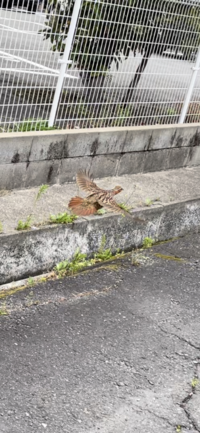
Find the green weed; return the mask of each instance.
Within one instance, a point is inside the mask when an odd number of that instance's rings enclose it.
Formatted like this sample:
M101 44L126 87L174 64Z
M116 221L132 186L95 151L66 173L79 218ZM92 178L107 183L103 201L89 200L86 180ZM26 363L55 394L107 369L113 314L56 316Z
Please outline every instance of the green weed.
M153 200L152 200L148 198L145 200L145 205L147 206L151 206L153 204Z
M114 125L115 127L117 123L117 126L124 126L125 122L132 116L133 107L132 106L128 106L124 108L119 105L117 108L116 113L116 119L111 123L114 123L113 127Z
M6 309L0 309L0 316L4 315L8 315L8 313Z
M6 302L3 302L0 307L0 316L7 315L9 314L7 309L6 306Z
M82 253L80 253L79 249L77 249L71 262L69 260L65 260L56 265L56 266L54 269L60 278L61 277L67 274L73 274L81 270L90 264L90 262L91 261L87 260L87 255Z
M177 115L177 111L176 110L172 108L168 108L166 111L167 115L172 116Z
M33 216L29 215L24 223L22 220L19 220L18 222L18 226L17 224L16 230L20 231L21 230L27 230L31 228L31 225L32 217Z
M112 257L112 253L110 248L107 249L99 251L96 253L94 255L95 260L99 261L103 261L108 260Z
M77 249L71 261L67 260L65 260L57 264L54 269L55 272L58 276L60 278L66 275L70 275L75 273L81 270L86 267L92 266L96 263L106 261L123 255L123 251L120 255L118 251L115 255L112 255L111 248L105 249L106 239L105 235L103 235L100 247L97 253L96 252L92 258L87 258L87 254L80 253L80 249Z
M112 257L112 253L110 248L106 249L105 248L106 240L106 236L104 235L103 234L100 246L98 252L94 254L94 259L97 261L104 261L110 259Z
M195 388L199 383L199 379L197 378L193 378L191 382L192 389L193 388Z
M131 207L130 207L123 203L119 203L117 204L121 207L120 208L128 212L130 211Z
M60 213L56 215L50 215L50 221L51 223L60 224L66 224L71 223L78 218L76 215L71 215L64 212L65 213Z
M102 208L103 209L99 209L97 212L98 215L102 215L106 213L106 210Z
M11 130L12 131L20 132L35 131L40 131L51 130L58 129L55 127L48 127L48 121L47 121L40 119L29 118L22 123L18 124L14 124Z
M0 220L0 233L4 232L3 231L3 225Z
M145 205L148 206L150 206L154 204L155 203L160 201L160 198L151 199L147 198L145 201Z
M31 224L33 217L31 213L27 218L25 222L24 222L21 220L18 221L18 226L17 224L16 230L20 231L21 230L27 230L31 228ZM34 204L36 204L36 203L47 190L49 186L50 185L41 185L35 198Z
M31 277L29 277L27 282L29 286L31 286L32 287L35 283L34 279ZM29 296L33 296L31 295L29 294Z
M41 185L37 194L35 198L35 204L47 190L49 187L50 186L46 184L42 184L44 185Z
M155 240L149 237L145 237L143 241L143 248L148 248L152 247L152 246L155 242Z

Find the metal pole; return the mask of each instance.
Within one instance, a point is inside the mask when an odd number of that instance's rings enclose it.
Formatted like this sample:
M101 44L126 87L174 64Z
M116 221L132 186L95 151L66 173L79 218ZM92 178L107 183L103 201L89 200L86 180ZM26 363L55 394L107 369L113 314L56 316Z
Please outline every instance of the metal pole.
M192 67L193 72L191 80L183 105L178 123L181 124L183 124L185 120L191 98L195 83L198 71L200 70L200 47L199 47L196 60L196 63L194 67Z
M54 123L57 109L61 91L62 90L63 82L65 75L67 64L72 63L69 61L69 57L71 49L75 31L78 18L82 0L75 0L75 2L72 16L68 34L67 38L64 52L62 60L58 62L61 63L60 71L55 92L48 124L49 127L53 127Z

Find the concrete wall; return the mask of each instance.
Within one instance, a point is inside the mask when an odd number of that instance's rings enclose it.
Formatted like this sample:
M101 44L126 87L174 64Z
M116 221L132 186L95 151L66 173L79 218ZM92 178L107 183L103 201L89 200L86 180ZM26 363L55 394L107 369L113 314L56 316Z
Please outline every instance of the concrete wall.
M106 243L105 248L111 248L114 253L118 248L125 251L141 246L145 237L150 237L158 241L166 240L174 237L181 236L192 231L198 232L200 227L200 199L185 201L185 202L169 204L163 207L147 208L137 212L136 216L140 216L144 220L144 224L133 219L127 218L117 215L105 215L101 218L97 217L90 217L83 221L78 220L73 224L44 227L34 230L27 231L9 235L0 235L0 285L23 278L49 271L59 262L66 259L71 260L77 248L79 248L81 252L89 254L96 252L100 247L103 234L106 238Z
M0 189L6 189L23 188L40 185L46 183L50 184L61 183L74 180L77 169L90 167L94 177L100 177L164 170L200 164L200 125L196 124L186 125L117 128L52 131L0 134Z

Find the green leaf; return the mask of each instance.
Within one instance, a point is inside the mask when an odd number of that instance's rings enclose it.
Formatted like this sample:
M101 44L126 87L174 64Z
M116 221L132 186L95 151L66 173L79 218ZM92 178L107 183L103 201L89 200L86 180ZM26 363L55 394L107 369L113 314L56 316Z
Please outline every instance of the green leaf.
M44 185L40 185L42 186L40 187L35 199L35 201L36 203L47 190L49 187L49 185L45 184Z

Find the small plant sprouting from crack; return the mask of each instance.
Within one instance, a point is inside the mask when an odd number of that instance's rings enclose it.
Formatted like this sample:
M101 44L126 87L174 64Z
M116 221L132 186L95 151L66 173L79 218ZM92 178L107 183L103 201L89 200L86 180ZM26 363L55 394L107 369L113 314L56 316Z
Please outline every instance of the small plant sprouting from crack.
M196 391L196 387L197 387L200 381L198 377L198 369L200 365L200 361L198 357L198 361L195 361L196 365L196 371L194 376L190 384L191 386L191 390L182 401L180 405L180 406L184 411L191 425L194 429L195 431L199 431L198 427L194 419L191 417L190 412L186 406L188 402L192 399ZM185 340L187 343L191 345L191 343Z
M66 224L73 223L78 217L76 215L68 214L65 211L64 213L60 213L56 215L50 215L50 223L61 224Z
M20 231L21 230L29 230L31 227L31 225L33 218L32 212L23 223L23 221L21 220L19 220L17 225L16 230ZM44 184L45 185L41 185L35 198L34 205L36 204L36 203L47 190L49 186Z
M118 204L122 210L124 210L128 212L130 211L131 207L130 207L123 203L118 203ZM103 215L108 212L103 208L101 209L99 209L96 213L99 215Z
M16 230L20 231L21 230L29 230L31 228L32 216L33 215L29 215L24 223L22 220L19 220L17 225Z
M49 187L50 186L46 184L42 184L44 185L41 185L37 194L36 195L35 200L35 204L47 190Z
M97 263L107 261L116 258L125 256L123 252L119 253L119 251L115 252L117 253L113 255L110 248L106 249L105 248L106 241L106 237L104 234L102 237L101 244L97 253L96 252L92 258L88 258L86 254L80 253L80 249L77 249L71 261L67 260L65 260L57 264L54 269L55 272L58 276L60 278L64 277L66 275L71 275L87 267L89 267Z
M81 254L78 248L75 253L71 262L69 260L65 260L57 264L55 268L54 269L58 276L60 278L66 275L67 274L73 274L78 271L89 265L89 260L87 260L87 255L82 253Z
M145 237L143 241L143 248L151 248L155 242L155 240L150 237Z
M199 383L199 379L195 377L194 377L191 382L192 389L194 390Z
M29 284L27 285L31 287L34 286L35 282L33 278L31 277L29 277L27 283Z
M106 249L105 248L106 241L106 237L104 234L102 237L100 246L98 252L94 254L94 258L98 261L102 261L110 259L112 257L112 253L110 248Z
M97 212L98 215L104 215L106 212L106 210L102 208L103 209L99 209Z
M121 207L120 208L128 212L130 211L131 207L126 205L127 204L121 203L117 204Z
M147 198L145 201L145 205L149 207L153 205L155 202L159 202L160 200L160 198L153 199Z
M3 225L0 220L0 233L4 232L3 231Z
M179 433L181 433L182 428L181 427L179 424L176 428L176 432Z
M148 198L145 200L145 205L147 206L151 206L153 204L153 200Z
M6 315L10 314L9 313L6 306L6 302L5 302L1 304L0 307L0 316Z

